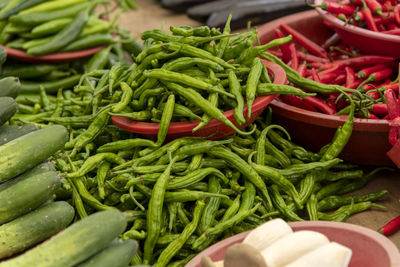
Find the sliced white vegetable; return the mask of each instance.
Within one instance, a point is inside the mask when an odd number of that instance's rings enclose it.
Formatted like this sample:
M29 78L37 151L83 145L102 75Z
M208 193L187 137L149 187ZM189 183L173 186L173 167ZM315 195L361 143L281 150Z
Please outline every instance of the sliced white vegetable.
M284 236L275 242L265 249L261 251L262 256L263 256L268 267L282 267L296 260L305 254L317 248L329 243L329 241L327 237L320 233L312 231L298 231L291 234Z
M286 235L293 233L291 227L284 220L280 219L274 219L267 222L259 226L251 231L245 238L242 243L248 244L256 248L261 251L268 247L274 242Z
M224 261L217 261L219 262L214 262L214 266L217 267L224 267Z
M322 266L327 267L348 267L352 255L352 251L348 248L335 242L330 242L332 243L327 244L312 251L306 254L295 261L287 265L286 267L318 267Z

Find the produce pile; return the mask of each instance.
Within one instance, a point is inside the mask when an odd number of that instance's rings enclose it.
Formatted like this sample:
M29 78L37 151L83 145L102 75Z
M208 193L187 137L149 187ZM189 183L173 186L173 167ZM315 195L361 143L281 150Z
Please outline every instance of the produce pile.
M319 45L288 25L282 24L279 29L275 29L275 36L279 38L286 37L285 33L293 36L294 41L280 46L278 51L274 52L275 56L268 54L266 58L285 67L284 63L288 64L299 76L325 84L337 85L356 90L357 94L353 92L357 105L356 117L372 119L390 119L389 110L394 108L387 105L387 93L394 93L397 98L399 85L398 78L398 67L396 63L396 58L387 56L360 54L337 38L336 34L322 46ZM340 92L326 93L322 92L315 96L308 96L303 99L297 96L288 95L280 98L286 103L308 110L333 115L347 115L350 108L349 103ZM289 82L293 79L292 75L288 75ZM307 89L299 83L300 88Z
M26 1L13 0L9 1L1 1L0 6L0 43L8 47L25 51L29 55L42 55L60 52L67 52L80 50L101 45L106 45L116 42L111 33L114 27L114 22L104 20L99 17L100 13L94 13L95 7L100 4L108 4L110 0L96 0L92 1L82 0L58 0L54 1L34 0ZM130 0L119 1L124 6L129 4L131 8L135 8L134 3Z
M376 32L394 35L400 35L400 7L397 1L390 0L388 1L366 0L352 0L348 1L321 1L321 3L317 5L310 5L313 7L318 7L330 13L339 19L349 24Z
M316 220L346 221L350 215L372 208L385 209L376 202L389 192L384 190L372 194L342 196L364 186L381 167L366 175L355 165L344 163L338 157L352 133L356 102L347 93L357 94L357 90L334 85L326 85L303 77L265 50L291 42L291 36L276 39L264 45L252 46L257 39L257 29L237 35L230 33L230 19L222 32L205 26L194 28L184 26L171 28L171 33L155 30L142 33L143 47L134 42L111 45L89 58L63 65L25 65L28 83L12 77L21 66L3 67L3 81L14 85L7 91L0 91L8 108L0 111L0 118L9 125L0 127L0 159L0 169L9 174L8 179L20 174L49 157L60 177L55 191L56 203L62 202L75 207L75 223L49 240L14 258L0 263L0 267L22 265L45 266L38 254L49 257L50 266L74 266L96 254L85 266L117 265L106 260L129 258L131 265L183 266L201 250L226 237L253 228L274 217L280 217L289 221ZM251 105L257 96L271 94L285 94L307 97L320 93L342 93L349 103L349 114L345 123L337 132L333 140L318 152L312 152L293 143L288 132L280 126L272 123L272 113L269 108L252 124L244 128L251 112ZM185 137L166 142L170 121L180 121L198 119L198 129L214 118L235 130L237 134L215 141L197 137ZM113 115L159 122L160 128L155 141L118 129L110 120ZM289 80L295 85L310 92L306 93L294 86L274 84L259 56L278 62L286 71ZM34 126L43 128L11 141L7 134L9 128ZM124 251L119 254L102 250L117 236L124 240ZM222 112L234 108L235 122L229 121ZM63 243L82 249L76 250L63 249ZM139 241L138 253L134 254L135 245L130 239ZM133 63L122 55L126 52L132 55ZM120 266L128 266L121 259ZM245 101L250 108L245 112ZM0 185L0 196L5 191ZM74 82L64 82L72 77Z

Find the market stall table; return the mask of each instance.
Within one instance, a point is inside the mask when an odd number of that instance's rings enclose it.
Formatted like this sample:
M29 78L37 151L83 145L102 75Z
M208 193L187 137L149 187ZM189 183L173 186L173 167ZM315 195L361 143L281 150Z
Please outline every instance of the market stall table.
M384 200L379 203L387 207L387 211L383 211L374 209L351 216L348 222L367 227L375 230L382 226L387 222L400 214L400 170L391 172L387 171L378 172L369 184L357 193L363 194L375 192L386 188L390 193ZM142 31L157 28L167 30L168 25L182 25L197 26L202 25L198 22L190 19L185 14L172 12L163 8L159 5L159 1L153 0L136 0L138 7L137 11L132 11L122 14L120 20L120 24L122 28L130 29L133 35L139 36ZM400 231L388 237L400 248ZM365 172L368 173L372 168L365 166Z

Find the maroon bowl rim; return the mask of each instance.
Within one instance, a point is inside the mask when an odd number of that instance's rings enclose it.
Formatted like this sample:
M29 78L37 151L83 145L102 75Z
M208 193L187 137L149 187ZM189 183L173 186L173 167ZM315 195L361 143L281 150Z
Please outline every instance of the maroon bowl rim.
M120 128L129 131L142 134L157 134L161 123L157 123L134 121L126 117L112 116L111 119L114 124L115 125ZM195 120L192 122L171 122L168 130L168 134L182 133L190 131L194 128L199 124L200 120ZM253 104L252 109L257 110L264 107L270 103L274 99L280 95L269 95L267 96L261 96L256 98ZM265 66L274 74L279 73L285 72L278 64L272 62L264 61ZM280 79L273 81L279 84L284 84L287 82L286 75L275 75L273 76ZM213 118L205 128L212 128L223 123ZM228 118L233 116L234 109L223 112L223 114ZM244 108L244 113L248 112L247 111L247 104Z
M346 117L342 116L338 116L330 115L318 112L311 111L296 107L285 103L277 98L270 103L271 107L274 108L274 107L279 109L279 114L286 117L310 124L314 124L320 126L328 127L332 128L336 128L341 125L346 121ZM389 128L389 124L388 120L379 119L370 119L354 118L354 129L358 131L388 132Z
M336 27L348 32L370 38L378 39L384 41L389 41L395 43L399 43L400 45L400 36L392 35L373 31L359 27L349 24L347 24L343 21L333 16L333 15L326 11L318 7L319 8L315 8L319 15L325 20L332 24ZM315 0L315 4L317 4L322 3L322 0Z
M36 63L49 62L64 62L70 61L76 59L83 58L94 54L100 51L106 47L105 45L93 47L77 51L68 52L62 53L55 53L44 55L39 56L31 55L27 55L25 51L8 47L3 45L1 45L7 53L7 57L17 59L23 61Z
M400 255L399 250L393 242L389 239L383 235L369 228L362 226L350 223L343 222L323 221L302 221L297 222L288 222L289 226L298 230L312 227L308 230L313 230L312 228L327 228L343 230L357 232L362 235L374 240L382 246L387 253L391 264L390 266L400 266ZM220 241L204 250L197 255L185 266L190 267L198 266L194 264L200 263L202 256L208 255L219 246L223 246L224 243L233 244L238 242L246 237L252 230L249 230Z

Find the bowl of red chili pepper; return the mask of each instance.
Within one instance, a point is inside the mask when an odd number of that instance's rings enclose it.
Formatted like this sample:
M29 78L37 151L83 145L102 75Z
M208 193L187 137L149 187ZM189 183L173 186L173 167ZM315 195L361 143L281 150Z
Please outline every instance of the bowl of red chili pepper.
M333 0L316 0L314 6L319 14L326 22L330 23L344 42L366 53L375 53L385 55L400 57L400 7L396 1L387 1L382 5L383 1L371 0L360 0L345 2Z
M203 137L213 140L218 139L233 134L235 130L215 119L212 119L207 125L194 132L192 131L200 122L200 120L177 122L171 122L168 129L166 139L170 140L185 136ZM131 119L124 117L112 116L111 119L114 124L120 128L129 131L141 134L151 139L157 139L157 134L160 128L160 123L156 123L136 121L132 121ZM236 122L234 115L234 109L223 112L226 117L240 129L244 129L255 121L272 100L273 100L279 95L266 95L255 98L252 108L251 116L243 125L239 126ZM263 61L269 73L273 78L273 82L276 84L286 84L287 81L285 71L278 65L272 62ZM244 105L243 114L248 114L247 105Z
M375 231L364 227L348 223L323 221L308 221L304 222L288 222L294 232L305 230L315 231L324 234L330 240L345 246L352 250L352 255L349 267L378 267L400 266L400 255L398 249L389 239ZM189 267L201 267L200 263L203 256L209 256L214 262L223 260L226 251L232 244L241 243L250 232L248 231L233 236L223 240L204 250L191 260L186 266Z
M336 39L335 43L337 50L324 49L332 44L332 37L335 33L315 11L307 11L285 17L266 24L259 28L259 36L262 43L266 43L273 39L282 37L286 34L291 34L294 41L274 51L270 51L269 59L277 62L284 67L289 81L305 91L318 92L317 96L308 96L304 98L293 96L281 96L271 103L276 122L293 132L292 138L298 143L306 146L317 152L332 139L337 128L345 122L349 107L348 102L337 97L341 94L334 93L335 88L350 89L362 95L366 101L359 101L352 134L340 157L347 161L363 165L392 165L392 157L386 154L397 141L398 137L398 127L390 127L389 121L397 116L390 116L390 108L385 91L394 92L394 103L396 100L399 84L396 80L398 70L396 68L395 57L365 54L361 55L353 55L354 50L346 44Z

